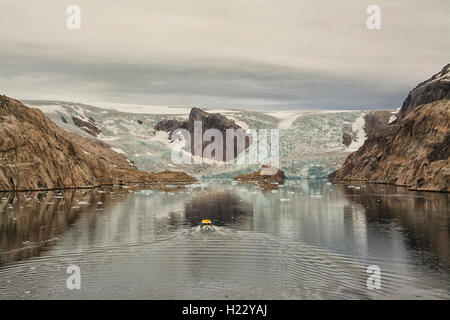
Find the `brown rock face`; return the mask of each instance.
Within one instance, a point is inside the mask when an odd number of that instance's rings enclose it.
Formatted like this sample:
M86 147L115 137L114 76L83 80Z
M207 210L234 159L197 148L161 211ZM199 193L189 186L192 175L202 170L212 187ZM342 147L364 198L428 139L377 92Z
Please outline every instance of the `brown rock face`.
M375 112L371 112L364 117L365 121L365 125L364 129L366 133L367 136L370 136L381 130L387 126L389 122L389 119L392 115L392 113L388 111L373 111Z
M413 111L415 107L420 105L430 103L435 101L442 100L450 99L450 64L447 64L440 72L434 75L429 79L423 82L418 85L412 90L409 93L403 104L398 116L399 120L403 118L408 114Z
M369 113L364 116L365 123L364 126L364 130L367 136L369 136L387 126L389 122L389 118L393 115L391 111L374 111ZM353 138L351 129L344 129L343 138L343 144L348 147L352 142Z
M165 172L158 174L139 171L122 155L115 152L105 143L97 140L87 139L68 132L60 128L44 115L40 110L24 106L20 101L4 96L0 96L0 191L11 191L85 187L91 187L106 184L117 184L133 182L140 182L155 183L165 181L192 181L196 180L183 173Z
M244 174L234 177L234 179L243 182L250 183L258 185L264 189L275 189L279 185L284 184L285 178L285 174L281 169L265 165L263 165L260 169L252 173L248 174Z
M348 156L342 168L329 175L329 179L334 181L357 180L406 186L414 190L450 192L450 64L429 79L421 83L410 92L397 116L397 120L390 124L386 124L387 114L374 114L366 118L366 133L368 137L363 146L358 150Z
M101 133L101 131L95 124L95 120L91 118L90 117L88 121L85 121L77 117L73 116L72 119L74 124L80 128L84 131L91 135L95 137L99 134Z
M195 107L192 108L187 121L168 120L164 120L157 123L154 128L161 131L172 132L178 129L184 129L189 132L191 140L190 147L184 148L194 154L195 150L195 142L201 143L201 155L206 158L215 159L214 153L210 156L204 154L205 148L215 141L207 141L199 140L194 133L195 121L202 121L202 126L201 135L203 135L207 129L217 129L222 133L223 139L223 151L221 159L216 159L224 161L230 160L236 157L251 144L251 137L248 136L244 138L245 140L243 150L238 149L238 139L234 137L234 147L233 154L227 155L226 150L227 146L226 135L226 130L230 129L236 130L243 129L232 120L218 113L209 113Z
M385 183L406 186L413 190L436 191L450 192L450 100L446 99L422 105L416 107L402 119L392 124L380 127L376 130L372 130L364 144L360 149L348 156L342 168L329 175L329 179L335 182L357 180L378 183Z
M159 182L193 182L197 180L183 172L178 171L166 170L165 171L158 173L152 173L152 176L156 179L153 179Z

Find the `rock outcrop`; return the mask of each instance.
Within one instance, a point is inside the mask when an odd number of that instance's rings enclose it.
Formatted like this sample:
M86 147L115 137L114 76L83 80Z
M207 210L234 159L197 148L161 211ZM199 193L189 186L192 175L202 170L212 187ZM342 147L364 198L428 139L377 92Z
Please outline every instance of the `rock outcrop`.
M25 107L20 101L4 96L0 96L0 191L10 191L54 189L63 188L92 187L101 185L131 183L189 182L196 180L182 172L165 171L159 174L139 171L122 155L113 151L107 144L95 139L87 139L61 129L49 119L38 109Z
M234 180L240 181L242 182L255 184L259 186L264 189L276 189L280 185L284 184L285 178L285 174L281 169L267 165L263 165L260 169L252 173L248 174L242 174L235 177L234 176Z
M387 111L374 111L369 113L364 116L365 124L364 128L366 135L366 136L370 136L381 130L387 126L388 126L389 122L389 120L393 115L391 112Z
M155 131L156 130L161 131L165 131L170 133L177 129L181 128L185 128L186 122L175 120L163 120L159 122L154 126Z
M169 120L163 120L157 123L154 127L157 130L165 131L170 133L178 129L184 129L188 131L190 135L191 141L190 146L184 148L194 154L195 150L194 146L195 140L193 139L199 139L194 134L195 121L202 121L202 135L209 129L217 129L222 133L223 141L223 149L222 156L220 160L225 161L230 160L235 158L251 144L251 138L248 134L245 138L244 132L241 127L232 120L219 113L209 113L194 107L191 110L187 121ZM241 132L245 140L243 149L241 151L238 147L237 138L234 138L234 143L233 154L229 155L227 153L226 129L241 130L236 132ZM204 154L204 151L207 146L215 141L196 140L201 142L201 156L208 158L218 160L213 152L212 155Z
M343 135L343 144L348 147L352 142L352 135L348 132L344 132Z
M450 110L449 87L443 84L449 77L442 74L434 76L411 91L399 113L398 120L386 124L386 115L382 116L383 119L371 117L366 118L366 129L367 139L361 148L348 156L342 168L329 175L329 179L335 182L356 180L377 183L384 183L405 186L413 190L450 192ZM442 70L448 73L448 65Z
M72 118L73 123L78 127L89 134L95 137L96 137L101 133L101 129L99 129L95 123L95 120L91 117L86 121L74 116Z
M418 85L412 90L409 93L403 104L398 116L399 121L412 111L417 106L429 103L436 101L450 99L450 64L447 64L440 72L434 75L429 79L423 82Z

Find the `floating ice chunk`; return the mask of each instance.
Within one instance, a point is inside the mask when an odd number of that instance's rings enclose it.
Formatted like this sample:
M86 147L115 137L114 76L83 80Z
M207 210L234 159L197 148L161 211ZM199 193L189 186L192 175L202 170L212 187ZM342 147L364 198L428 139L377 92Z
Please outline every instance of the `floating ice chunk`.
M187 188L202 188L203 186L207 186L207 184L195 183L197 184L192 184L184 186Z
M140 190L136 193L138 194L145 195L149 195L153 193L153 191L151 190Z

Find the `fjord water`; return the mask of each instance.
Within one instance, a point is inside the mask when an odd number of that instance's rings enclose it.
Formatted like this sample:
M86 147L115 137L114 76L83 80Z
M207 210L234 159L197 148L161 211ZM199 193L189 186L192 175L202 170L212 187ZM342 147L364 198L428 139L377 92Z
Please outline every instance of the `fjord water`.
M264 191L253 185L236 184L231 181L207 181L181 189L168 187L166 191L147 190L137 187L115 187L87 190L75 190L0 194L0 299L72 299L76 298L97 299L121 298L164 299L358 299L405 298L448 299L450 295L450 195L439 193L412 192L400 187L381 185L333 185L324 180L290 180L276 191ZM81 269L81 290L69 290L66 285L67 267L75 264ZM376 264L381 270L381 289L367 289L367 268ZM198 225L206 217L214 222L214 230L202 231Z

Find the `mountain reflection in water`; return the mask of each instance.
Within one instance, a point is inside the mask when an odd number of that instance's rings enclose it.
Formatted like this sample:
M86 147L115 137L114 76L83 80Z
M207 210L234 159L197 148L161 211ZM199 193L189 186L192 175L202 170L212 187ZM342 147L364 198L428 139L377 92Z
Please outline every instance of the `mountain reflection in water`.
M168 192L141 189L137 187L114 187L99 189L17 193L1 193L0 213L0 298L88 298L210 299L215 298L245 299L382 298L450 298L449 230L449 195L438 193L411 192L399 187L382 185L332 185L324 180L289 180L278 190L265 192L253 185L233 184L228 181L208 181ZM366 267L373 264L381 266L383 289L373 292L366 288ZM82 273L82 290L72 291L66 288L66 267L72 264L79 265ZM210 232L201 232L199 226L202 219L211 219L215 228Z
M102 191L86 190L47 191L12 193L1 193L0 212L0 266L8 262L26 259L39 254L58 240L58 236L71 226L81 214L105 210L115 201L113 193L107 189Z
M377 225L380 231L388 229L394 225L401 228L406 244L417 252L416 258L421 260L426 264L429 259L433 260L428 264L434 268L442 268L450 272L450 240L449 236L450 220L450 198L447 194L430 192L415 193L390 185L380 185L368 184L362 189L348 188L348 186L340 185L338 187L352 203L360 206L365 212L367 223L373 226ZM347 216L350 220L352 213L352 205L344 207ZM434 254L426 254L430 251ZM370 194L369 198L366 194Z

